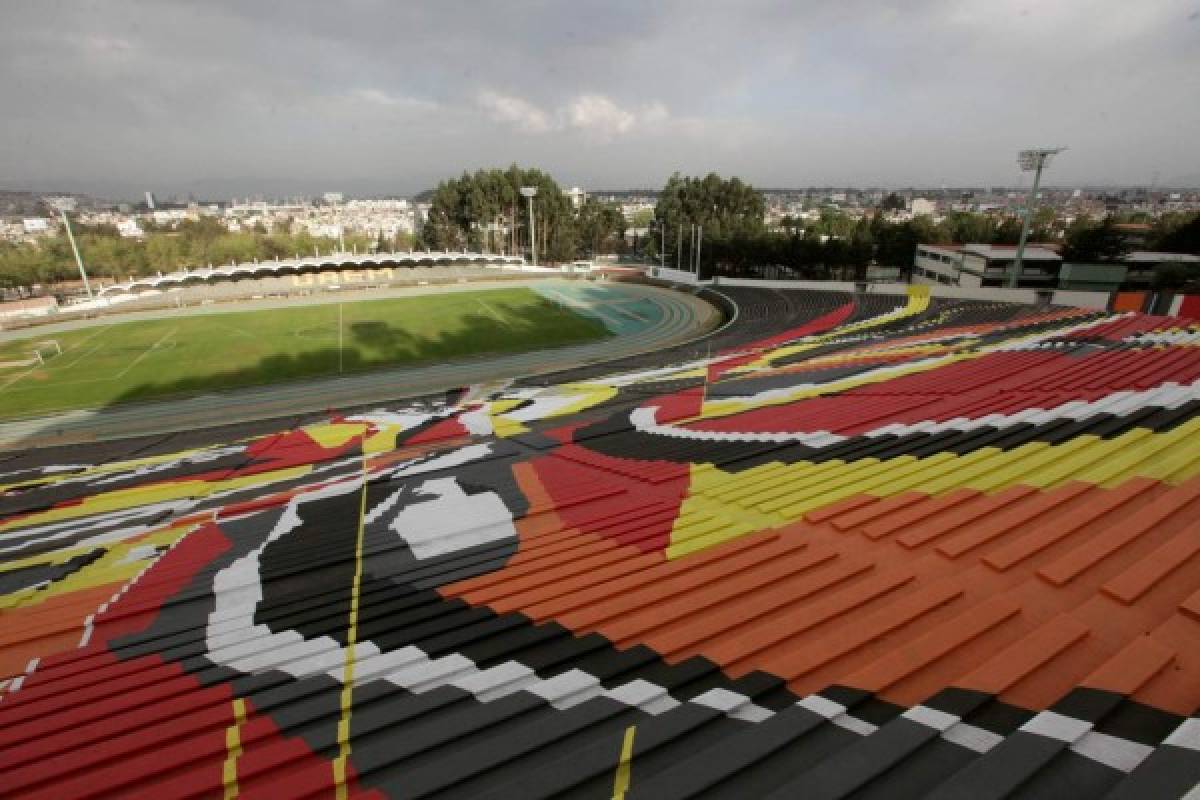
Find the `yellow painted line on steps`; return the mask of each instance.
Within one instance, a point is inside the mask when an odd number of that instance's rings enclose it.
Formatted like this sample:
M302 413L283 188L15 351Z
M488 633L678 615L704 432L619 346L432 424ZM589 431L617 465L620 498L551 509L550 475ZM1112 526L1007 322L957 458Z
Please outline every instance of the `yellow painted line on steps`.
M625 730L620 757L617 767L614 781L613 796L614 800L624 800L631 783L631 764L633 753L634 741L636 733L636 725L631 725Z
M232 800L239 796L239 791L237 767L238 760L243 753L241 741L241 729L246 720L245 700L239 697L232 700L232 708L235 722L226 729L226 744L227 754L223 766L223 776L224 796L225 800Z
M352 716L355 658L359 606L363 567L363 550L368 482L367 460L364 454L362 466L362 485L355 546L355 566L347 631L340 703L341 712L337 728L338 755L333 762L333 773L336 799L343 800L349 796L346 782L348 761L351 750L350 739L350 724Z

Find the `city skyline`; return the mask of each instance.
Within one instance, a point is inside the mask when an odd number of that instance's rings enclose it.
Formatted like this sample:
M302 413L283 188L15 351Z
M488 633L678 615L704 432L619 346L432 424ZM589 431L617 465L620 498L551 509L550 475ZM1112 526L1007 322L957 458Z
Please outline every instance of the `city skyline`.
M540 165L567 186L658 187L671 172L737 174L755 185L864 187L1027 186L1014 161L1018 148L1069 144L1045 178L1048 186L1187 186L1200 184L1200 163L1188 134L1200 128L1200 108L1184 99L1200 92L1195 56L1200 6L1189 0L1153 4L992 2L850 3L837 5L755 3L749 6L536 4L496 7L290 4L271 8L238 4L13 3L0 36L1 99L8 118L0 137L0 181L6 189L61 190L132 199L148 190L215 198L249 194L284 196L338 189L354 195L414 194L462 171L516 163Z

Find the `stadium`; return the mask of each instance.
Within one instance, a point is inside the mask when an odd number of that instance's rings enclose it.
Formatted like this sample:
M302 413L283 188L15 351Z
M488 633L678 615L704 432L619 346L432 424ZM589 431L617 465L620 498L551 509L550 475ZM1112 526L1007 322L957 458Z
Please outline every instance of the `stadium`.
M1200 593L1196 499L1200 492L1200 327L1195 320L1070 307L933 296L927 286L895 293L719 287L660 291L714 303L727 321L715 330L618 358L401 401L62 447L8 451L3 466L0 584L0 755L6 794L24 796L655 797L1164 797L1181 795L1200 778Z

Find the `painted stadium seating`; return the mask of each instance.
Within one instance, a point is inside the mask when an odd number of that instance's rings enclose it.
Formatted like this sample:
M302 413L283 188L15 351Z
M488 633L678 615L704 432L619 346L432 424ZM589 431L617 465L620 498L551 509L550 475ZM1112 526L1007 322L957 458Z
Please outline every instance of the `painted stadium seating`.
M5 793L27 797L103 796L692 797L1180 797L1200 779L1200 324L1180 317L939 299L916 287L907 296L721 289L738 320L703 341L458 398L356 412L280 431L229 441L161 440L11 456L0 469L0 769Z

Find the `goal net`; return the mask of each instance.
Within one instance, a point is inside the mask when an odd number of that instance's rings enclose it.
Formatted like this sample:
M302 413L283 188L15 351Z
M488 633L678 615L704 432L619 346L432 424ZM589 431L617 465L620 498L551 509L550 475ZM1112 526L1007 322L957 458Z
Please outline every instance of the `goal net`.
M62 354L62 348L57 340L51 339L34 342L27 358L0 361L0 369L32 366L45 364L48 360Z

